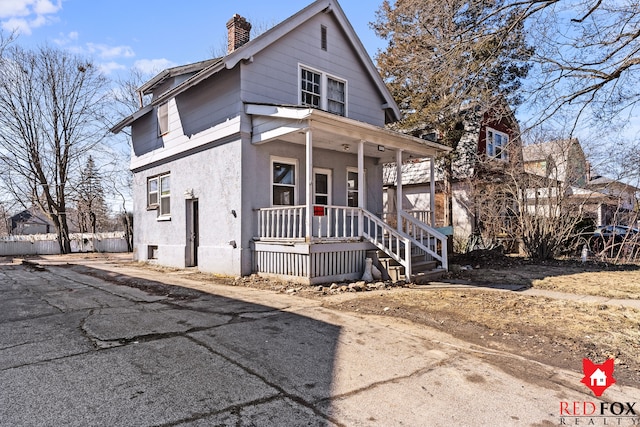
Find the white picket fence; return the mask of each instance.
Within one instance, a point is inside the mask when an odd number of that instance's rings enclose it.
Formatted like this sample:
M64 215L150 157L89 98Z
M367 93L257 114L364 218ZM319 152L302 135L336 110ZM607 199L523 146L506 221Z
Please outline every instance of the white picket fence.
M54 234L36 234L32 235L24 235L8 236L0 238L0 256L41 255L51 255L60 253L59 245ZM109 253L128 252L127 243L124 236L124 232L111 232L109 233L73 233L70 235L71 239L71 249L73 253L90 252L102 252Z

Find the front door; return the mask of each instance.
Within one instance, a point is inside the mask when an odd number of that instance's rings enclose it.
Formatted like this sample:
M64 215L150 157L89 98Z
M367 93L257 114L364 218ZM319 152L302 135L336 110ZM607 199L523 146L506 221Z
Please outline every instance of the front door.
M314 168L314 211L313 232L315 237L327 237L329 230L328 215L329 213L326 207L332 205L332 171L329 169Z
M194 267L198 265L199 228L199 207L197 198L191 200L187 200L187 213L186 217L187 225L186 223L187 236L186 267Z

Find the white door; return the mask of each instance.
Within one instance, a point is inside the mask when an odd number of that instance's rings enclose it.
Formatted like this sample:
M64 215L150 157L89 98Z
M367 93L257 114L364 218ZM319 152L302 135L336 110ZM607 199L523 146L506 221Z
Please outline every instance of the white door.
M314 168L314 198L313 233L315 237L329 237L329 224L328 209L323 207L332 205L332 171L329 169Z

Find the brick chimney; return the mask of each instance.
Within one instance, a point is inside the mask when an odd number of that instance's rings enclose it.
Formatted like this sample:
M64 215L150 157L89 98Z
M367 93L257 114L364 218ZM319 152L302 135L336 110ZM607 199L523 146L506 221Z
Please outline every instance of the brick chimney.
M244 18L237 14L235 14L226 24L228 31L228 44L227 53L229 54L246 43L250 40L250 36L251 24Z

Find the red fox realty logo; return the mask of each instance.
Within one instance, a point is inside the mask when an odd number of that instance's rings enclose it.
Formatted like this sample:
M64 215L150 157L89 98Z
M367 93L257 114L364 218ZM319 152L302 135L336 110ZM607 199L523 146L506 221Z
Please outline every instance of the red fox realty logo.
M596 397L600 397L609 386L613 385L617 381L613 378L614 364L614 359L609 359L602 364L598 365L594 364L591 360L585 358L583 361L584 378L580 381L593 391Z
M560 425L594 425L628 425L637 426L640 421L635 411L635 402L624 402L560 401ZM614 360L610 359L599 365L588 359L583 359L583 370L584 376L580 382L585 385L598 397L602 396L606 389L617 382L613 377L614 367Z

